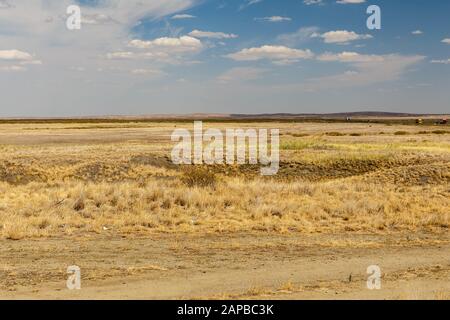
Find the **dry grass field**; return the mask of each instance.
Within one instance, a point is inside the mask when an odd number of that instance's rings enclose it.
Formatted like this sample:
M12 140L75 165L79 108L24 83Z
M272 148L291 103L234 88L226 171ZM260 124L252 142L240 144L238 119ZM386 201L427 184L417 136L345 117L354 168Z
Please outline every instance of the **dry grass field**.
M450 293L450 126L418 126L383 123L219 122L205 123L203 127L228 128L280 128L281 160L278 176L260 177L258 165L182 167L172 164L170 135L175 128L192 128L190 122L147 122L131 121L127 123L0 123L0 297L13 298L180 298L340 298L449 299ZM364 289L366 267L375 261L385 270L386 289L377 293ZM75 294L65 289L66 267L72 264L80 265L83 273L83 289ZM257 277L255 269L267 275Z

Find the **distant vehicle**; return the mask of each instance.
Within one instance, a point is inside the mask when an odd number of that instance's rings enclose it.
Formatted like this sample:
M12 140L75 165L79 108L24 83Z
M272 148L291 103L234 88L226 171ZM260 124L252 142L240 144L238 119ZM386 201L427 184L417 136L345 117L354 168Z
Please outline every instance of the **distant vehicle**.
M419 124L423 124L423 119L416 119L416 124L421 125Z

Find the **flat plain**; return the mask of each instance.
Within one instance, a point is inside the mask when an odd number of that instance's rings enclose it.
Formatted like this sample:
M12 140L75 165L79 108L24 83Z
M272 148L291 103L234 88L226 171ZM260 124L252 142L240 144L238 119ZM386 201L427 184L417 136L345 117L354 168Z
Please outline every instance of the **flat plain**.
M192 121L116 121L88 122L74 121L43 121L3 122L0 128L0 298L123 299L193 298L208 299L246 298L291 299L387 299L450 299L450 126L402 124L387 121L375 122L225 121L204 122L204 128L280 128L280 171L275 177L259 176L259 165L176 166L171 162L170 154L173 144L169 137L175 128L192 129ZM67 269L71 265L80 266L82 276L82 289L73 291L66 289ZM368 290L366 268L376 264L382 269L382 290Z

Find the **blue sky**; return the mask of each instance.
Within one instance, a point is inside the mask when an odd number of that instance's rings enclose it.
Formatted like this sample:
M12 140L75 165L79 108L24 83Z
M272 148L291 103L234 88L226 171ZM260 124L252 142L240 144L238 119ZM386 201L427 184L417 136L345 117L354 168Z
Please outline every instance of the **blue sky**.
M0 116L70 116L181 113L272 113L337 112L370 110L427 113L448 113L450 109L450 2L445 0L393 0L375 1L353 0L143 0L35 0L0 0L0 85L2 89ZM75 3L81 7L81 30L68 30L66 7ZM366 25L368 6L374 4L381 8L382 30L369 30Z

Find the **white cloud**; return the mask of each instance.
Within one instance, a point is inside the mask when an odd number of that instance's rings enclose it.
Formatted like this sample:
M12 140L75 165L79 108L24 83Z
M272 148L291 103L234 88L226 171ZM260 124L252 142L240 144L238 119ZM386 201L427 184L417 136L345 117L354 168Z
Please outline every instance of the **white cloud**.
M310 26L312 27L303 27L292 33L282 34L278 36L277 37L277 41L287 46L296 46L304 43L310 41L312 37L313 38L318 36L319 28L314 26Z
M20 62L20 65L41 65L43 64L41 60L25 60Z
M189 14L177 14L173 16L170 18L174 20L189 19L193 19L197 17Z
M314 27L303 27L299 29L295 32L286 34L279 35L276 40L287 46L295 46L301 44L310 40L311 36L316 35L317 35L319 29L320 28L312 26Z
M110 60L117 59L131 59L135 56L133 52L127 51L119 51L117 52L107 53L107 56L106 54L107 59L112 59Z
M274 62L289 62L293 63L301 59L310 59L314 57L314 55L309 49L305 50L295 49L283 46L263 45L265 46L251 48L247 48L235 53L226 56L237 61L255 61L259 60L266 59L270 60Z
M318 60L324 62L336 62L348 64L352 69L340 74L313 79L308 82L305 86L308 90L313 90L327 88L337 88L346 87L365 86L383 82L397 80L412 66L422 62L425 58L424 56L414 55L409 56L396 54L380 55L366 55L353 52L344 52L335 54L328 53L318 56Z
M23 72L28 70L26 68L22 66L12 65L13 66L8 66L0 67L0 71L11 72Z
M14 49L11 50L0 50L0 61L4 61L3 62L3 66L0 67L0 71L17 72L22 72L28 70L24 65L41 65L42 61L33 59L35 58L30 53ZM6 63L13 63L13 65L4 65Z
M436 64L450 64L450 59L446 59L448 60L431 60L431 63Z
M322 61L328 61L349 62L382 62L383 60L383 56L377 55L365 55L354 52L343 52L338 54L330 53L326 53L321 55L317 57L317 60Z
M98 13L94 13L92 14L83 14L82 17L81 22L83 26L83 24L92 25L102 25L106 24L119 23L110 16L105 14Z
M233 39L239 37L235 34L229 34L221 32L214 32L206 31L194 30L188 34L189 36L197 38L204 38L223 39Z
M420 30L416 30L411 33L414 35L422 35L423 33L424 32Z
M450 38L445 38L447 39L443 39L441 42L443 43L450 44Z
M264 0L245 0L243 4L240 5L239 10L242 10L248 7L259 3L263 1Z
M303 0L303 3L306 5L323 5L323 0Z
M276 23L277 22L281 22L292 21L292 19L288 17L278 16L269 16L271 17L256 18L253 20L257 21L261 21L272 22Z
M131 70L131 73L134 75L144 75L149 76L147 75L154 76L158 76L162 75L162 72L160 70L148 69L141 68L139 69L135 69Z
M367 2L364 0L339 0L335 2L338 2L336 3L343 4L359 4Z
M12 50L0 50L0 60L11 60L15 61L32 60L33 58L34 57L30 54L26 52L14 49Z
M92 66L92 71L97 68L96 64L103 63L100 59L113 49L120 48L129 37L130 30L144 19L155 19L174 14L183 10L188 9L199 2L199 0L154 0L150 1L134 0L121 1L113 0L100 0L98 5L80 5L82 10L82 29L77 31L69 31L66 27L66 9L73 1L67 0L5 1L0 0L1 7L0 16L2 27L6 26L15 32L5 32L0 35L2 47L19 47L27 49L31 48L41 58L44 63L48 60L53 64L70 65L73 60L87 60ZM97 60L91 57L100 57ZM5 5L13 3L13 6Z
M184 52L193 52L198 51L202 49L202 45L201 41L193 37L189 36L183 36L176 38L164 37L149 41L142 40L138 39L131 40L127 45L132 48L144 49L167 50L171 50L168 52L177 52L175 53Z
M311 36L314 37L319 37L323 38L325 43L347 44L348 43L352 41L361 40L371 39L372 37L371 35L365 34L358 34L352 31L342 30L339 30L335 31L330 31L320 35L315 34Z

